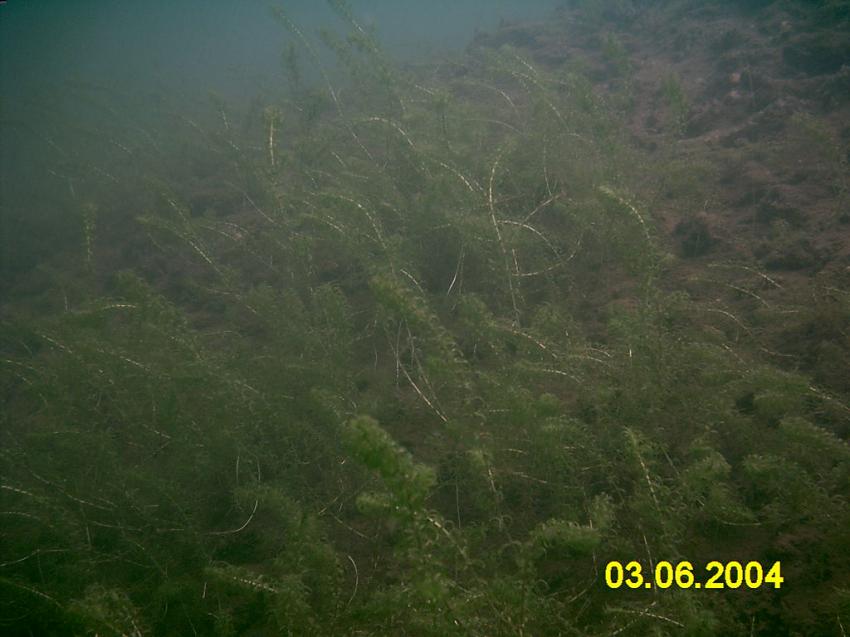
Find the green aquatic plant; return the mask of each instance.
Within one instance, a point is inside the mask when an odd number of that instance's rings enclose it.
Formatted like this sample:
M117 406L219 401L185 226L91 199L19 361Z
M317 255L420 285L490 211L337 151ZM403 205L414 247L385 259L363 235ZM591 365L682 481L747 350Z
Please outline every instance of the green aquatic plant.
M83 205L82 213L84 244L84 250L86 266L89 270L93 269L94 250L96 223L98 210L96 205L92 202L88 202Z
M647 157L631 144L619 107L577 72L551 71L516 49L474 50L447 63L453 72L400 71L347 4L333 3L345 31L319 36L355 81L346 83L320 64L318 45L283 14L292 93L256 102L241 125L238 109L215 99L206 120L183 118L154 139L164 158L142 164L141 191L118 221L95 188L82 264L77 233L71 259L92 283L46 312L41 300L20 300L0 330L2 526L0 570L5 628L36 633L474 635L654 633L746 634L753 600L732 589L709 596L686 590L608 591L602 576L606 562L722 559L747 546L747 559L764 561L785 550L805 565L797 572L824 602L816 621L829 626L847 597L838 569L847 564L847 452L839 432L846 402L797 373L778 371L758 321L786 316L781 282L748 263L719 263L708 280L692 279L689 293L671 288L662 217L645 194ZM703 200L703 190L685 178L699 166L680 163L664 176L679 201ZM762 314L746 315L716 301L718 288L747 296ZM763 604L767 620L805 632L788 605ZM679 80L662 89L671 113L688 111ZM133 248L117 258L107 240L124 236ZM835 291L834 323L840 333L845 297ZM62 278L46 282L44 296L61 299ZM316 65L320 81L311 86L300 63ZM612 62L621 61L621 43L610 42ZM789 587L784 599L799 603L801 592Z
M690 103L680 78L671 72L663 79L660 91L669 115L669 127L672 133L677 136L681 136L684 132L687 122L690 110Z

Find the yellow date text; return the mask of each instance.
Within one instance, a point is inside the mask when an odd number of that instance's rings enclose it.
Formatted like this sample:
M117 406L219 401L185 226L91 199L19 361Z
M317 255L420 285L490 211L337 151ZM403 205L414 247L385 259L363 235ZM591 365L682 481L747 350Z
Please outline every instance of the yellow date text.
M673 562L661 560L648 570L638 561L631 561L625 564L619 561L609 561L605 569L605 581L608 588L617 589L623 587L634 589L669 588L674 587L682 589L730 589L747 588L754 589L769 585L779 590L784 580L781 574L781 565L779 561L766 568L760 562L752 561L743 564L737 561L722 562L713 560L703 566L695 568L690 561Z

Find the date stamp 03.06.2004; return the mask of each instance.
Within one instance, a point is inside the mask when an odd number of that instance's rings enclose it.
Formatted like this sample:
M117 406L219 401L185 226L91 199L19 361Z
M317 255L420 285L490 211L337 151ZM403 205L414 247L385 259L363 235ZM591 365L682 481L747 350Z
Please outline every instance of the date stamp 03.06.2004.
M710 561L696 568L689 560L672 563L668 561L661 561L646 570L639 561L631 561L625 564L619 561L609 561L605 569L605 582L610 589L618 589L624 586L633 589L669 588L674 587L682 589L737 589L743 587L753 589L769 585L779 590L784 580L781 574L781 565L778 560L768 567L754 560L743 564L737 561Z

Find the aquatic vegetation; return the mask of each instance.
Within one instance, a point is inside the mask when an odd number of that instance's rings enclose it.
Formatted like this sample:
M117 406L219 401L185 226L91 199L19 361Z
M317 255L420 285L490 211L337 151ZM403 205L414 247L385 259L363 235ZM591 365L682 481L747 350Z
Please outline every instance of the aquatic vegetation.
M701 595L692 589L609 591L602 574L606 562L731 559L785 563L789 598L799 604L802 580L822 598L815 623L846 616L848 579L827 571L848 565L850 453L831 427L846 420L846 403L808 378L764 362L757 315L739 317L723 304L670 289L663 277L670 262L652 206L641 198L647 160L631 142L620 111L577 73L551 74L514 47L475 50L452 62L458 72L399 70L342 1L331 4L348 31L319 36L353 80L343 85L322 65L315 44L282 12L275 13L293 39L284 57L292 90L239 119L219 100L207 121L179 120L173 148L146 164L132 212L109 217L107 205L82 204L83 253L75 243L76 266L88 283L63 308L38 314L25 304L0 330L0 371L4 385L0 572L5 624L12 632L128 634L446 635L637 634L735 634L801 624L764 589ZM785 311L762 287L780 285L754 265L726 262L699 289L737 289L768 313ZM677 164L662 179L684 202L704 197L687 164ZM689 107L682 84L672 74L661 88L680 135ZM98 255L121 235L144 238L145 250ZM611 61L628 74L623 46L609 39ZM320 65L316 86L301 75L301 63ZM602 20L602 2L587 2L592 20ZM836 316L849 314L846 294Z
M679 78L674 74L669 74L664 80L661 87L661 92L668 110L670 121L670 128L673 133L680 136L684 131L690 108L689 101L681 82Z

